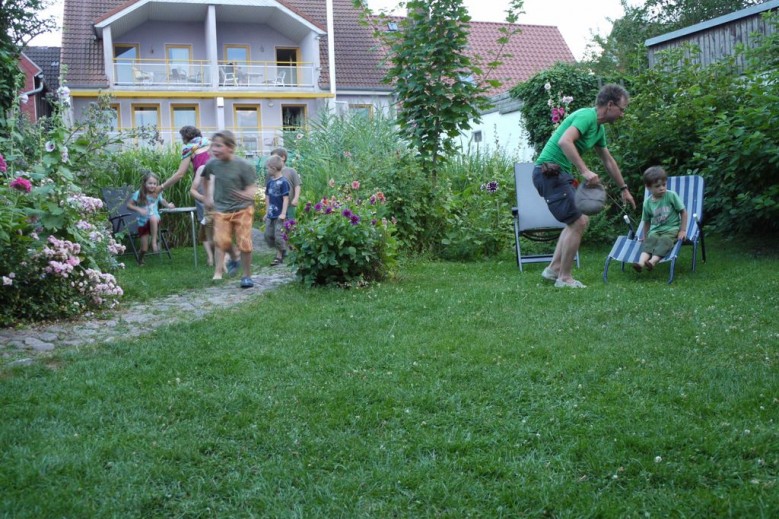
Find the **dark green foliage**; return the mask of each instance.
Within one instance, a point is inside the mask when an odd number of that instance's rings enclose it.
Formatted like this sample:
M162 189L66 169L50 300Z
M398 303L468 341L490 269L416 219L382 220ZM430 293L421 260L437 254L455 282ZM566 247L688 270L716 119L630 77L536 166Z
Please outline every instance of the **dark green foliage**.
M664 53L657 66L629 79L632 100L626 116L614 128L610 147L630 185L641 186L641 174L650 165L664 165L672 175L699 173L706 178L706 221L730 232L761 233L777 230L777 200L779 181L776 172L779 142L775 131L779 110L775 86L779 80L776 68L779 57L779 37L775 31L752 49L738 48L733 58L704 67L693 62L698 49L687 47ZM743 57L746 66L742 74L735 66L738 57ZM775 14L770 23L778 23Z
M555 129L551 116L550 98L554 103L559 103L559 98L570 95L574 99L568 106L567 110L568 114L580 108L594 105L599 86L599 80L585 68L576 64L559 63L554 66L537 74L527 81L511 89L511 95L523 101L521 111L529 136L529 140L538 154ZM548 92L544 87L548 84L552 87Z

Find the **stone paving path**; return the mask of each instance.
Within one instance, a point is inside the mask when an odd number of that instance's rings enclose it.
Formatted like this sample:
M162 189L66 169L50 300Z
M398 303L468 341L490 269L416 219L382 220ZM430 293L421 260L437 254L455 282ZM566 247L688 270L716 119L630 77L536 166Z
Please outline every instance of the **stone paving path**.
M239 277L228 278L220 284L202 289L186 291L142 303L136 303L123 307L101 319L86 319L69 322L60 322L29 326L19 329L0 329L0 367L33 363L36 357L59 348L84 346L134 337L150 333L160 326L198 320L212 312L241 302L294 280L294 273L288 267L277 267L273 269L263 267L259 273L253 273L254 288L239 289ZM259 236L255 235L255 252L268 252Z

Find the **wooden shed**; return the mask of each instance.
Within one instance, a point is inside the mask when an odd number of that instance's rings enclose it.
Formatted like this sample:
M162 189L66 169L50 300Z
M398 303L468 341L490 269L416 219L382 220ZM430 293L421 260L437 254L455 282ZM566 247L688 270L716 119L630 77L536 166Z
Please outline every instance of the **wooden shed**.
M755 38L755 33L765 35L775 32L775 26L765 21L763 16L766 12L779 10L779 0L769 1L675 31L646 40L645 44L648 54L649 66L653 67L657 62L657 53L689 43L697 46L701 50L698 61L705 66L715 62L725 57L734 55L737 44L742 44L748 47L754 44ZM744 64L740 59L736 64L741 68Z

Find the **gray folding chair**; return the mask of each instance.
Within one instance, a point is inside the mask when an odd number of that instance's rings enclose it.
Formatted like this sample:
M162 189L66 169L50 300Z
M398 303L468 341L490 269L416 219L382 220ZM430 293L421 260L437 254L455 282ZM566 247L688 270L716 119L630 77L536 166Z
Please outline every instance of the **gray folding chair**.
M553 252L523 256L521 250L520 237L539 242L553 242L557 240L565 224L556 220L549 210L545 200L538 193L532 181L532 173L535 166L533 163L515 163L515 181L517 205L511 209L514 220L515 246L517 264L522 273L524 263L550 262L553 256ZM577 267L579 266L579 256L578 251L575 258Z

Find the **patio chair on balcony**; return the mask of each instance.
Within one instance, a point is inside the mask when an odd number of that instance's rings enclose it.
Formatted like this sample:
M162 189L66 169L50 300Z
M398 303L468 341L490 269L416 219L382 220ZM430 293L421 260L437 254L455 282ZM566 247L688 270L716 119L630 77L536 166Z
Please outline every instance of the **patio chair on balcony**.
M133 67L133 76L136 83L148 84L152 83L153 79L153 75L151 73L143 71L137 67Z
M236 73L236 69L234 65L231 65L227 67L223 66L219 67L220 84L224 86L237 86L239 81L238 75Z
M170 75L171 81L176 82L186 82L188 78L186 73L182 70L176 68L172 68Z
M276 81L273 82L274 86L283 86L285 85L284 80L287 76L287 71L283 70L277 74L276 75Z

